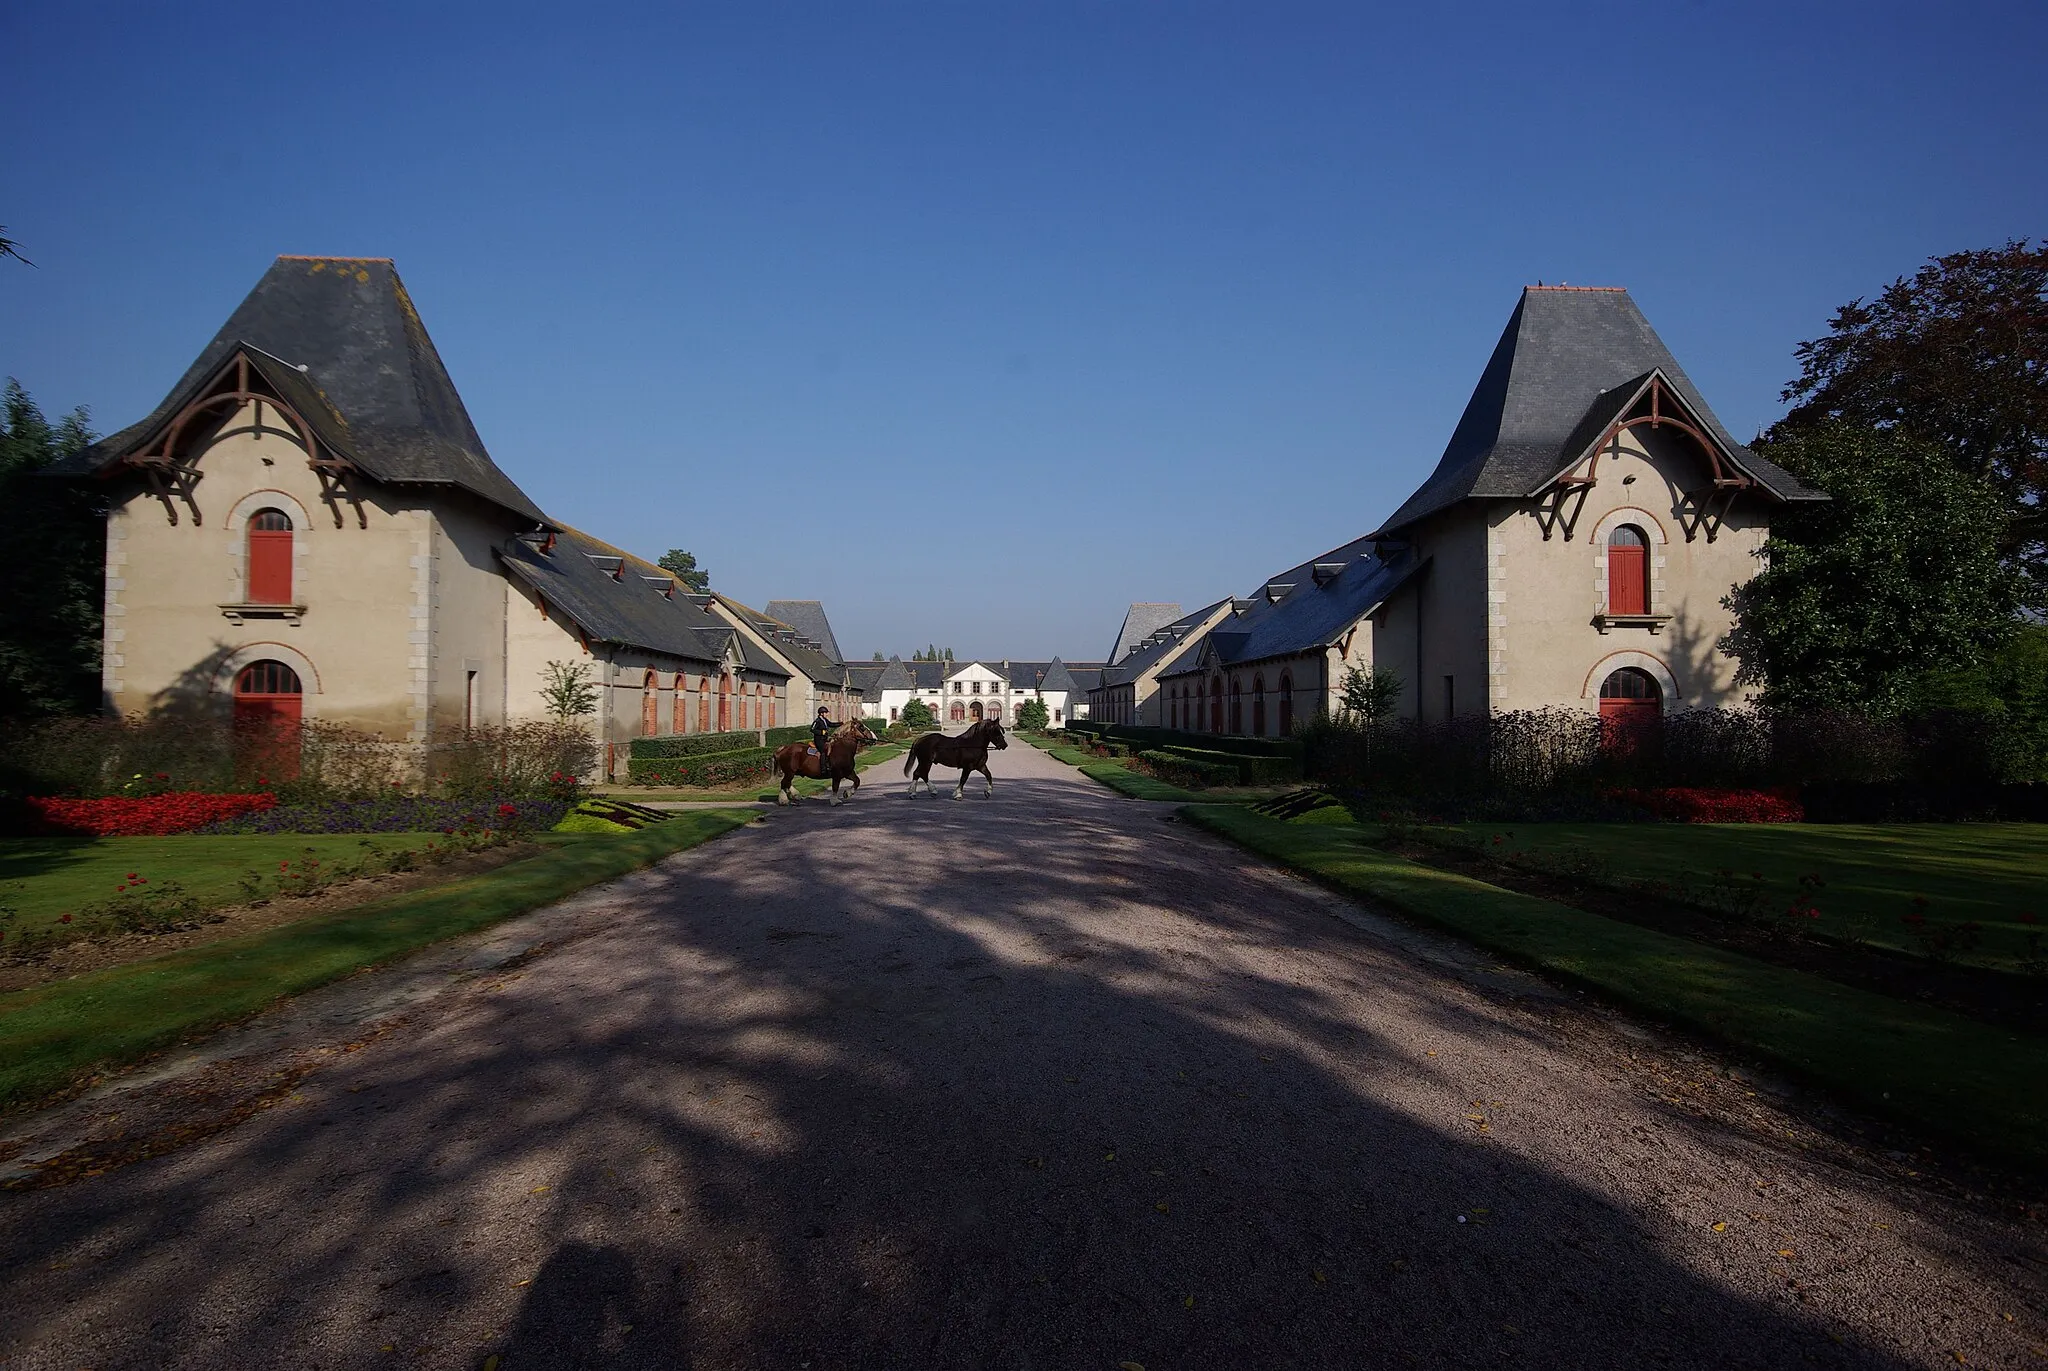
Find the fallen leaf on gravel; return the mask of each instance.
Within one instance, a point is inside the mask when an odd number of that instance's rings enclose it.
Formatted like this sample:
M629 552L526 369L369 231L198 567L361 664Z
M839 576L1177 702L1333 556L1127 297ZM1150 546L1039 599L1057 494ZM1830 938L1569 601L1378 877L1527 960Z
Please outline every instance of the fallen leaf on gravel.
M1155 1211L1162 1213L1166 1213L1170 1212L1168 1203L1164 1201L1160 1201L1155 1204Z
M498 1355L494 1354L484 1360L481 1371L495 1371L499 1363L499 1359Z
M1711 1227L1711 1231L1718 1233L1725 1232L1727 1227L1726 1222L1715 1222Z
M1319 1270L1312 1271L1312 1278L1315 1283L1321 1284L1326 1283L1326 1277L1324 1273Z
M1113 1162L1116 1158L1116 1153L1112 1151L1105 1155L1104 1162Z
M1123 1361L1118 1363L1119 1371L1145 1371L1145 1368L1140 1364L1133 1361Z
M1191 1294L1186 1296L1183 1302L1184 1308L1192 1309L1195 1304L1195 1297Z
M512 1288L519 1288L532 1284L532 1278L529 1278L513 1283Z
M531 1189L528 1193L534 1195L542 1194L548 1191L551 1187L546 1185L542 1185Z
M1793 1258L1795 1255L1794 1251L1787 1249L1778 1251L1777 1255L1783 1258Z

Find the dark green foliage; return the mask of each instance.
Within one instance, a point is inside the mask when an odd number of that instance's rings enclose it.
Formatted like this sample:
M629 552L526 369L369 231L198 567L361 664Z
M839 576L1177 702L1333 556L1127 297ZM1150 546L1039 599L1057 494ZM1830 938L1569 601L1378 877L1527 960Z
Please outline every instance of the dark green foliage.
M628 779L632 784L692 787L716 787L754 780L772 774L774 747L750 747L729 751L665 758L632 757L628 763Z
M1978 669L2011 637L2027 586L2021 570L1999 552L2006 516L2002 497L1990 483L1959 470L1928 442L1903 432L1830 422L1783 432L1759 447L1765 455L1833 497L1829 502L1792 505L1778 515L1760 573L1726 601L1740 621L1723 644L1740 659L1739 682L1762 685L1772 705L1856 710L1887 718L1911 710L1924 699L1931 677Z
M2048 781L2048 625L2026 624L1975 667L1931 676L1922 686L1921 707L1931 713L1961 715L1978 721L1986 742L1997 754L1997 772L2008 781Z
M810 735L808 727L799 725L765 730L765 737L751 730L693 734L672 734L632 739L629 745L630 758L634 761L672 759L755 748L764 744L772 749L794 741L807 741Z
M1401 678L1391 670L1377 666L1367 668L1354 665L1347 669L1341 683L1341 707L1344 712L1369 721L1379 721L1390 717L1397 707L1403 688Z
M1118 742L1141 748L1190 747L1211 751L1260 756L1300 756L1300 745L1295 739L1242 736L1195 732L1157 727L1078 721L1067 724L1069 733L1082 734L1097 740Z
M1872 301L1854 300L1836 313L1827 336L1800 345L1801 376L1785 389L1784 398L1800 402L1772 432L1772 439L1839 419L1853 428L1897 430L1933 447L1953 470L1989 487L1998 498L1996 537L2001 557L2030 572L2036 592L2048 591L2048 247L2014 239L2000 248L1956 253L1932 259L1911 278L1898 278Z
M1221 784L1260 785L1298 781L1302 774L1300 762L1296 757L1260 755L1169 744L1163 751L1175 756L1205 763L1227 765L1236 773L1234 780Z
M1019 706L1016 717L1016 726L1020 731L1043 732L1049 725L1050 721L1048 709L1043 699L1035 697Z
M924 701L914 698L904 705L900 714L899 723L910 728L930 728L936 726L937 720L932 710Z
M0 719L94 711L100 704L100 654L105 552L103 514L89 483L55 479L41 474L48 465L89 445L94 438L82 408L51 425L21 386L10 378L0 402L0 507L6 510L10 528L9 562L14 569L8 593L0 597Z
M1231 761L1208 761L1159 750L1139 752L1136 757L1157 777L1171 784L1193 789L1239 784L1238 767Z
M671 549L658 560L659 566L673 574L688 592L699 594L708 593L710 588L708 570L699 569L694 555L681 549Z

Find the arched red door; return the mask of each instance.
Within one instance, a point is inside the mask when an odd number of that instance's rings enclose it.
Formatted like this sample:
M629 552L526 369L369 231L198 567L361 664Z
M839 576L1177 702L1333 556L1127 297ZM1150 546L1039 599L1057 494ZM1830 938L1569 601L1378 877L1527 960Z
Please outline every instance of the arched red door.
M1641 530L1631 525L1619 525L1609 535L1607 550L1608 570L1608 613L1612 615L1645 615L1649 613L1649 571L1646 538Z
M732 726L731 699L732 678L730 671L723 671L719 679L717 702L717 731L722 732L730 731Z
M1254 675L1252 694L1252 706L1253 724L1252 731L1255 736L1264 736L1266 732L1266 709L1264 680L1262 673Z
M293 574L293 525L288 515L273 507L256 511L248 523L247 540L246 593L251 604L292 604Z
M1291 735L1293 719L1293 684L1290 671L1283 671L1279 679L1278 720L1278 730L1281 736Z
M1220 677L1211 678L1210 689L1210 732L1223 733L1223 719L1222 682Z
M658 674L650 668L645 674L643 682L642 718L642 736L653 737L659 732Z
M1612 672L1602 683L1599 695L1599 712L1602 725L1602 747L1612 752L1632 753L1642 749L1656 739L1663 709L1662 691L1655 678L1639 668L1625 667Z
M237 674L233 689L233 721L239 767L254 777L272 781L296 779L300 768L300 728L303 704L303 686L295 671L285 663L266 659L249 664Z

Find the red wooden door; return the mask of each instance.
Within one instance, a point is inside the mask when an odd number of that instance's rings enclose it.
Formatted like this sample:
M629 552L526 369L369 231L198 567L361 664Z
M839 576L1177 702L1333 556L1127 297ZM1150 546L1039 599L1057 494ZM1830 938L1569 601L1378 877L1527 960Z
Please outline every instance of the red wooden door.
M1622 668L1610 674L1602 684L1599 701L1602 746L1611 752L1630 753L1642 750L1657 738L1663 705L1661 689L1648 673L1636 668Z
M1211 681L1210 696L1210 732L1223 733L1223 717L1222 686L1220 678Z
M300 731L303 703L302 684L294 671L283 663L268 660L252 663L238 674L234 688L233 717L238 767L249 778L274 782L296 779L300 771Z
M248 532L246 593L250 604L292 604L292 572L293 534L290 519L280 511L266 508L251 518Z
M1623 525L1611 533L1607 550L1608 566L1608 614L1613 615L1643 615L1649 613L1647 546L1642 534L1631 526Z
M717 703L717 731L722 732L731 731L732 726L731 703L731 673L722 673L719 681Z

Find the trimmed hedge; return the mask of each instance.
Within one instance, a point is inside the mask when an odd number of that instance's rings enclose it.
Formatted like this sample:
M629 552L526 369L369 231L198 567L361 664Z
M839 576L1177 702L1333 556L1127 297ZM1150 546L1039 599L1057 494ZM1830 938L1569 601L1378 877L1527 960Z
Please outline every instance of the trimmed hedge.
M1159 750L1193 761L1232 766L1237 774L1235 784L1258 785L1297 781L1301 779L1300 761L1295 757L1258 755L1174 745Z
M762 734L752 730L710 733L674 734L636 738L629 743L629 756L632 762L664 760L753 749L761 746ZM809 740L809 726L786 726L765 730L765 745L771 749L792 742Z
M1239 771L1234 760L1215 762L1186 757L1164 751L1152 750L1139 753L1137 758L1146 764L1156 776L1168 783L1186 788L1202 788L1218 785L1228 786L1239 783Z
M1300 742L1292 738L1253 737L1179 730L1160 727L1082 722L1068 724L1068 731L1085 733L1099 741L1124 743L1134 748L1164 749L1185 748L1241 755L1298 758L1301 754Z
M628 765L628 779L631 784L703 787L712 787L745 782L771 775L773 768L774 747L748 747L724 752L675 758L630 758Z

